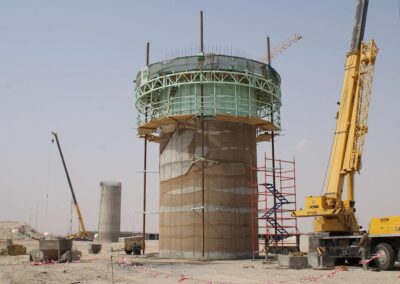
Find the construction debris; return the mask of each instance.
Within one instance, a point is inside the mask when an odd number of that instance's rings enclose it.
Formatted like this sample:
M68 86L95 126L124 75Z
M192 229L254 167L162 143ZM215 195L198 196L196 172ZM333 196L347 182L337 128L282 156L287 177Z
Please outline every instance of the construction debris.
M13 244L12 240L11 239L7 239L5 240L0 240L0 255L22 255L26 254L26 247L22 245L17 244Z
M60 263L69 262L77 261L81 260L82 256L82 252L77 250L70 250L61 255L61 256L59 260Z
M8 255L14 255L12 256L19 255L25 255L26 253L26 247L22 246L24 245L14 244L12 244L8 246Z
M1 221L0 224L0 240L12 239L13 240L23 240L36 239L40 239L44 238L44 235L38 232L28 224L24 222L14 221Z

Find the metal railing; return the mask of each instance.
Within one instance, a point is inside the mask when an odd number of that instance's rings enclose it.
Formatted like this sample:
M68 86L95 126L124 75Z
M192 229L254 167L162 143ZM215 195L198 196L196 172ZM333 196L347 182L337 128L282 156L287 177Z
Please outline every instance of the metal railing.
M272 71L264 73L269 75L264 77L257 74L249 73L247 68L244 72L236 71L244 67L230 66L233 71L221 70L215 65L216 70L196 70L176 72L165 74L167 68L157 70L161 73L155 74L151 64L150 69L143 70L138 76L136 88L136 107L138 111L138 126L142 125L147 122L165 117L177 115L200 115L202 110L200 102L201 101L200 86L204 85L203 104L203 114L211 116L218 115L228 115L252 118L259 118L269 120L274 116L274 125L280 126L280 117L279 112L281 104L280 80L279 75L273 75ZM258 63L258 67L267 65L252 60L253 64ZM256 69L261 73L261 69Z

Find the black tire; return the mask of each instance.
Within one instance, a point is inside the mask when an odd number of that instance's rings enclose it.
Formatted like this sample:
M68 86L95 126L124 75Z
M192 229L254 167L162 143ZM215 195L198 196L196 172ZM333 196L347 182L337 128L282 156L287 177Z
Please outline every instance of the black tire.
M135 247L133 251L134 255L140 255L141 254L141 250L140 247Z
M376 266L382 270L389 270L393 267L395 260L394 250L393 250L392 246L386 243L379 243L375 248L375 253L381 253L384 255L383 256L376 259L375 258L375 262Z
M133 254L131 253L134 251L130 250L125 249L126 254Z
M351 258L347 258L347 261L348 265L353 265L351 266L359 265L360 263L360 258L356 258L352 257Z

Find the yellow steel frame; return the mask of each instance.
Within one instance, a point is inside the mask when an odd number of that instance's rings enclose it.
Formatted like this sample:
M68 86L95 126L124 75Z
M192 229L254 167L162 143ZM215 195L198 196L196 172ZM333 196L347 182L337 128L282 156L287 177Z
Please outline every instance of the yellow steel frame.
M390 235L395 236L400 236L400 216L386 216L388 217L372 218L370 223L369 234L372 236L378 236L382 235L386 236Z
M367 124L368 112L370 103L372 82L374 73L374 66L378 50L373 40L369 43L361 43L361 48L354 52L347 54L344 81L341 94L340 107L337 118L337 123L331 155L330 161L329 172L324 195L306 197L306 209L293 212L293 215L300 217L316 217L314 223L314 230L317 232L357 232L359 229L355 216L354 199L354 174L361 169L361 160L364 144L364 139L368 129ZM346 199L342 200L343 191L345 180L347 193Z

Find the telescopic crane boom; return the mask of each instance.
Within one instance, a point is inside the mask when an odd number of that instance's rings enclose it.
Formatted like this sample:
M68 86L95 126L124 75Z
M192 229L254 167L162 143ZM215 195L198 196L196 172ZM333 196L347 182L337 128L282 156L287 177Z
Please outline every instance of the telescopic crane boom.
M74 237L73 235L74 238L83 239L88 239L88 234L86 230L82 216L77 200L72 184L67 168L61 148L58 137L57 133L53 132L52 133L53 137L54 136L59 152L63 165L67 179L72 196L75 209L78 217L79 223L79 231Z
M367 121L371 95L371 89L375 62L378 50L373 40L368 43L363 42L368 4L368 0L358 0L356 17L350 49L346 56L345 71L339 110L337 116L337 123L331 153L328 178L325 187L324 195L306 197L306 209L292 212L293 216L304 217L314 217L314 234L309 234L309 252L314 254L320 264L320 252L334 259L337 265L345 263L353 264L359 263L360 258L365 258L360 249L370 250L375 256L374 262L379 269L386 270L392 269L395 261L400 259L400 216L383 216L371 218L369 224L368 237L369 241L367 245L360 243L361 236L355 215L354 180L355 173L360 171L365 137L368 130ZM346 183L346 195L342 194Z
M355 173L360 171L365 136L368 130L367 122L371 93L371 89L375 62L378 50L373 39L370 43L363 42L368 6L368 0L358 0L355 22L350 49L346 56L345 69L345 74L342 88L336 127L330 159L329 172L324 194L320 196L311 196L306 198L306 209L292 212L295 217L314 217L314 232L346 233L359 232L359 227L355 216L354 179ZM347 194L345 198L342 197L345 181Z

